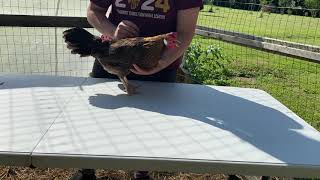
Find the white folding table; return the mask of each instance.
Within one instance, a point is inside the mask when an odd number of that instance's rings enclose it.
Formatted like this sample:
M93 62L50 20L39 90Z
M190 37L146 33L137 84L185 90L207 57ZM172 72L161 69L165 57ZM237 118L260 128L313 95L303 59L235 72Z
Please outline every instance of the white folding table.
M140 86L138 95L128 96L118 87L120 82L113 80L73 77L59 77L35 75L0 75L0 104L0 165L10 165L44 167L77 168L95 168L193 172L200 173L207 172L232 174L298 177L320 177L320 133L266 92L257 89L170 83L131 81Z

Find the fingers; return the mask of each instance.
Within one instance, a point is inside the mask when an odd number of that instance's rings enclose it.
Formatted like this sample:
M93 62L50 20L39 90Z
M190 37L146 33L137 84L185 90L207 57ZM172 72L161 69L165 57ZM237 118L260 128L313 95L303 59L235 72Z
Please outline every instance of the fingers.
M133 32L128 29L124 28L120 28L118 31L117 37L118 39L129 38L138 36L139 35L135 35L137 34Z
M135 64L133 64L133 68L129 70L132 72L139 75L151 75L158 72L164 68L159 65L159 64L155 67L151 69L145 70L147 69L143 69L138 66Z
M125 21L120 22L115 32L115 35L114 35L116 39L121 39L126 38L135 37L139 36L139 28L134 23L125 20Z
M137 66L138 65L133 64L133 68L130 69L130 71L136 74L140 74L138 70L135 70L140 68Z
M124 20L125 21L121 21L126 25L127 25L127 26L138 34L139 33L139 29L137 25L130 21Z

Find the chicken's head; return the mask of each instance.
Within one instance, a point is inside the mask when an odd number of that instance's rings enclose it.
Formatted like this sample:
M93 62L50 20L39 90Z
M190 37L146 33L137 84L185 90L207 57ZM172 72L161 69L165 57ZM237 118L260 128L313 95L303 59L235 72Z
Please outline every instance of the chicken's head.
M169 49L177 47L179 47L179 43L180 45L181 43L182 42L178 41L177 34L176 32L172 32L167 34L166 35L164 39L164 43Z

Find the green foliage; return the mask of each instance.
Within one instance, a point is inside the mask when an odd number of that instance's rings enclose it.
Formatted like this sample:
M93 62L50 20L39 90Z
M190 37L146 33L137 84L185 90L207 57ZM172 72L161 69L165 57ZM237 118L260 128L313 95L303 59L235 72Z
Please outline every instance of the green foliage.
M286 10L287 12L287 14L291 15L293 12L291 8L296 7L296 0L279 0L278 3L279 7L284 7L286 8L281 8L280 10L281 14L284 14Z
M271 4L272 2L272 0L260 0L260 4L265 5Z
M312 9L320 9L320 1L318 0L305 0L305 2L304 2L307 8Z
M208 0L208 2L210 5L214 5L214 1L216 0Z
M304 0L295 0L295 5L298 7L303 7L304 5Z
M305 0L305 2L304 2L306 7L309 9L310 9L310 10L312 17L316 17L319 11L320 7L320 1L318 0Z
M217 46L211 45L206 48L201 47L199 44L195 43L191 44L186 53L186 57L184 65L184 69L185 69L189 72L191 77L194 81L202 84L223 85L229 85L228 78L230 72L227 68L225 63L230 62L223 56L221 48Z
M295 7L296 5L296 1L294 0L279 0L278 3L280 7Z
M214 0L208 0L208 2L210 5L210 7L209 12L213 12L213 10Z
M298 6L303 7L304 5L304 1L306 0L259 0L260 4L265 5L272 4L277 5L281 7L300 7ZM318 0L314 0L316 1Z
M264 12L262 10L259 14L258 18L263 18L264 14Z
M303 16L312 14L311 15L314 17L320 17L320 0L222 0L224 1L218 0L203 0L203 2L207 5L215 6L219 6L237 9L247 10L254 11L261 11L270 13L296 15ZM209 12L213 12L213 8L209 8ZM312 10L307 10L307 9L311 9Z

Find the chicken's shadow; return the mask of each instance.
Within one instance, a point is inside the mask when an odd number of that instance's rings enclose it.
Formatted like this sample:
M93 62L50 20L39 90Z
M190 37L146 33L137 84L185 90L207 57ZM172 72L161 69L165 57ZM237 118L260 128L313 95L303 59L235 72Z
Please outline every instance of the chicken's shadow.
M274 157L286 163L308 162L316 164L320 164L320 158L317 158L320 147L320 136L317 131L311 132L316 138L309 137L298 132L308 126L305 122L295 120L290 116L274 108L269 107L241 97L229 94L217 89L206 86L191 85L161 84L143 85L139 95L130 96L122 95L115 96L106 94L98 94L89 97L89 101L92 106L105 109L116 109L125 107L129 107L172 116L188 117L190 121L197 120L230 132L245 141ZM272 101L265 92L259 90L239 89L241 91L249 93L263 94L255 97L259 98L265 98L261 102ZM281 104L279 103L279 109L281 109Z

